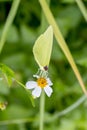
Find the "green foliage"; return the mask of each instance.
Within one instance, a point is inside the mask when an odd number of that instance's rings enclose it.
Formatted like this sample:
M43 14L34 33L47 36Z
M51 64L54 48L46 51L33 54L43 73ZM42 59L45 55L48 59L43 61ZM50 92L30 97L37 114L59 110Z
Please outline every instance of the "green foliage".
M35 101L35 107L33 107L31 103L30 98L32 99L30 92L26 92L24 88L20 83L14 82L14 78L20 81L24 84L29 80L33 80L33 74L37 73L38 66L35 62L34 57L32 51L33 46L38 36L42 33L41 15L41 9L38 0L21 0L21 2L15 18L13 23L9 30L7 39L5 45L1 54L0 55L0 78L6 78L6 80L0 80L0 102L8 102L7 107L4 111L0 111L0 130L15 130L13 129L22 130L38 130L39 122L39 99ZM72 104L83 94L81 89L65 57L57 44L54 38L53 47L51 61L49 67L49 75L53 83L53 94L50 98L46 97L45 116L46 120L45 125L45 130L87 130L87 122L86 124L87 116L87 100L80 106L76 109L66 115L56 119L55 121L49 121L53 116L55 114L63 110ZM85 84L87 84L87 29L87 25L79 9L74 0L51 0L50 6L56 21L59 25L65 39L67 43L83 78ZM2 30L11 6L12 0L0 0L0 6L2 10L2 13L0 13L0 37L1 39ZM85 5L87 8L87 0L83 0ZM15 71L15 76L13 75ZM12 86L9 88L8 86Z
M12 78L14 78L14 72L9 68L5 65L4 64L0 64L0 69L3 74L4 74L7 81L10 87L11 84L12 86Z

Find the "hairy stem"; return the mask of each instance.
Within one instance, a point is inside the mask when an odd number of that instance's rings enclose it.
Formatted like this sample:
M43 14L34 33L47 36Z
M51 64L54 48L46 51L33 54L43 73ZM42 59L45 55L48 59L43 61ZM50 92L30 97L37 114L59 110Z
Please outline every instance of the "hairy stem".
M45 94L43 90L42 93L42 94L40 98L40 123L39 130L44 130L44 112L45 100Z

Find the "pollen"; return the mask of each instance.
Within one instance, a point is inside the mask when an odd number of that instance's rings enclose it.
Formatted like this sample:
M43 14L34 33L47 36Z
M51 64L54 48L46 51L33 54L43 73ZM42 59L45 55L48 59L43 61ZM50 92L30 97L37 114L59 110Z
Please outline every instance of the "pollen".
M48 84L46 79L41 77L42 78L38 78L37 82L38 86L41 86L39 87L43 88Z

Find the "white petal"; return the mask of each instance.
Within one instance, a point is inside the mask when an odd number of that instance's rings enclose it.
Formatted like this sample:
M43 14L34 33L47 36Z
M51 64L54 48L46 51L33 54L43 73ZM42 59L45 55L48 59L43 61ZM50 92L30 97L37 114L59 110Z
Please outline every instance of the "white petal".
M53 84L49 78L47 78L48 85L50 86L54 85Z
M47 86L45 88L44 86L44 91L45 91L48 97L50 97L53 91L51 87Z
M26 84L26 88L28 89L32 89L36 87L37 87L37 83L34 81L28 81Z
M32 94L36 99L36 97L40 97L41 93L41 91L42 91L40 87L36 87L32 92Z

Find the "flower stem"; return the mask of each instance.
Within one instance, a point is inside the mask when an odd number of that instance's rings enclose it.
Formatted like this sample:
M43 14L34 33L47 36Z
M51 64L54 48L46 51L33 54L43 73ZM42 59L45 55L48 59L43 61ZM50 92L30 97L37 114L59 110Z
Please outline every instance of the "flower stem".
M0 41L0 54L2 50L3 49L4 43L5 43L8 32L9 29L13 21L17 11L20 1L21 0L13 0L12 7L11 8L8 16L5 24L4 27Z
M43 130L44 128L44 112L45 100L45 94L43 90L40 98L40 123L39 130Z

